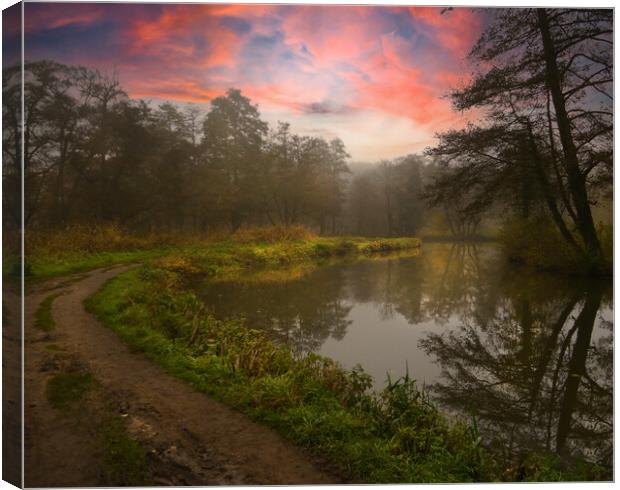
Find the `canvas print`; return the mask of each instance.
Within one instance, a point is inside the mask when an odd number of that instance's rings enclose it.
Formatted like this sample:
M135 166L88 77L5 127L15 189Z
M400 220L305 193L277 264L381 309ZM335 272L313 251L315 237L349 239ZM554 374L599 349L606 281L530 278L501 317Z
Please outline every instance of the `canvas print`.
M3 256L3 479L19 487L175 486L601 481L613 480L613 10L609 8L506 8L454 6L191 3L25 2L3 10L2 122Z

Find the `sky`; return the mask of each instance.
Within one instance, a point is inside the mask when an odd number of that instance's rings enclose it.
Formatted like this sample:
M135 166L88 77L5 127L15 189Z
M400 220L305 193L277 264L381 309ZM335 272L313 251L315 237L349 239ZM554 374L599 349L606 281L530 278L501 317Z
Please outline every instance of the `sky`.
M472 73L465 56L482 31L484 11L457 7L446 12L436 7L203 4L25 3L25 60L51 59L63 63L90 66L109 74L116 72L123 87L131 97L147 99L156 104L166 100L181 104L192 102L208 108L209 101L235 87L257 104L264 120L274 125L278 121L288 121L295 132L305 135L342 138L354 161L372 161L419 152L434 144L435 133L463 124L468 115L454 112L446 95L468 81ZM5 47L17 42L19 31L3 19Z

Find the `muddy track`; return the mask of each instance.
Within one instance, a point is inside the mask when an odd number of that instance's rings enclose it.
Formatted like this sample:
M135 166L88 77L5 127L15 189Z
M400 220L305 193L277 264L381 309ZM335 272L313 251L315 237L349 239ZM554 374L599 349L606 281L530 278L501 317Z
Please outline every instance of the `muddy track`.
M155 485L329 484L342 482L339 478L325 471L317 461L273 432L190 387L147 359L143 354L134 352L113 333L83 309L83 300L98 290L108 280L128 268L122 266L40 284L28 291L25 319L26 346L25 365L25 419L26 424L25 463L26 486L94 486L102 484L99 468L100 453L89 430L51 407L45 398L45 385L51 374L58 371L60 362L84 365L95 376L109 399L127 419L128 431L148 450ZM34 327L34 315L40 302L50 293L63 293L54 300L52 312L56 327L51 333L45 333ZM61 346L63 350L60 358L49 351L50 344Z

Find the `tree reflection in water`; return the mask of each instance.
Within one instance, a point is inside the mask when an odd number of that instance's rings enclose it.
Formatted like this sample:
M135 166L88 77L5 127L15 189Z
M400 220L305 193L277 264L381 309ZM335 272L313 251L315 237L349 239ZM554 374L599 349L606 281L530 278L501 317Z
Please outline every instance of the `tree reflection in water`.
M442 378L428 387L439 402L456 413L476 416L490 445L510 459L526 448L554 451L566 456L579 454L609 467L612 458L613 346L612 324L601 316L600 310L604 302L609 309L610 285L602 282L527 273L521 269L504 268L500 275L496 267L485 268L475 252L452 251L459 259L455 262L447 261L443 285L431 302L432 310L440 319L454 298L448 291L458 290L461 303L459 315L460 325L441 334L430 334L419 343L427 354L434 356L442 367ZM597 320L603 333L592 337ZM494 270L495 280L487 275Z
M326 342L342 341L347 361L387 366L390 360L404 366L408 359L430 366L439 364L442 375L426 381L428 390L445 409L462 417L476 416L485 441L511 461L525 448L556 451L566 456L580 454L610 466L612 454L612 414L613 336L611 318L611 281L589 281L581 278L535 273L506 265L495 245L433 244L424 246L420 256L346 263L318 269L306 275L292 275L290 280L214 282L205 285L197 292L218 317L243 317L251 328L265 328L274 340L287 343L296 353L319 351ZM376 312L374 341L360 334L366 330L352 321L368 314L369 307ZM380 329L381 346L375 342Z
M340 272L327 269L320 269L313 273L291 281L282 280L261 282L208 282L197 292L209 307L219 318L242 318L250 328L265 329L273 340L287 344L295 352L301 354L318 350L328 337L339 339L343 338L350 323L348 316L352 306L342 298L343 279Z

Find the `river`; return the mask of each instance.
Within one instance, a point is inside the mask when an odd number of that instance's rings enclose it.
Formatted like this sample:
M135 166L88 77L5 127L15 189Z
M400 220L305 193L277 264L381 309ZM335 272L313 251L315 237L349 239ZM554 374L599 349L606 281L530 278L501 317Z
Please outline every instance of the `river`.
M385 257L340 262L308 272L296 270L278 275L254 273L231 280L209 281L197 292L217 318L241 317L253 328L266 329L270 337L299 353L312 351L333 358L349 369L359 363L373 378L377 389L385 384L388 373L393 379L408 371L442 408L454 416L471 420L475 416L485 443L510 459L524 449L548 450L565 456L576 455L611 466L613 439L613 336L612 285L611 280L591 280L578 277L538 273L507 264L495 244L426 243L417 256Z

